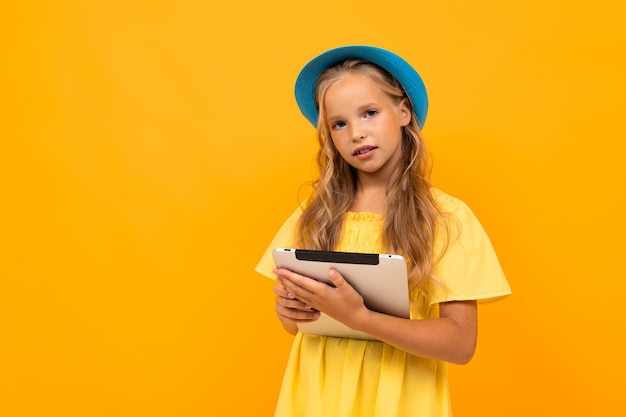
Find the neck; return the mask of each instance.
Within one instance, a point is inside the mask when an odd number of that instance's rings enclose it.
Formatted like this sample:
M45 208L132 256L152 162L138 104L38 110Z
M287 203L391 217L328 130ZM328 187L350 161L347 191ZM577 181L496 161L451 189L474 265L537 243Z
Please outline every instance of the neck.
M357 212L367 212L383 214L386 212L387 198L387 182L374 177L359 175L357 181L357 190L356 192L355 201L351 210Z

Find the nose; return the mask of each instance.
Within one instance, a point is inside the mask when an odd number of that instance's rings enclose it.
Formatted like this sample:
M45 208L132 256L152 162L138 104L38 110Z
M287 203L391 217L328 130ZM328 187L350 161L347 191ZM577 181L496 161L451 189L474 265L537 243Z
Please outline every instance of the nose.
M366 135L365 136L365 131L364 127L362 123L356 122L354 122L350 124L351 128L351 137L353 141L359 141L364 139Z

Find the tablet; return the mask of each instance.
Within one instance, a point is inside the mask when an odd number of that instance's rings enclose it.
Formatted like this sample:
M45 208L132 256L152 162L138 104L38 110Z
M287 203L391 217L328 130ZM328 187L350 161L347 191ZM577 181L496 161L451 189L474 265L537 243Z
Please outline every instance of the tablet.
M364 299L365 305L372 310L404 318L410 318L408 288L407 269L404 257L393 254L374 254L304 250L288 248L278 248L273 251L273 257L277 267L284 268L329 284L331 283L328 273L331 268L336 269L356 290ZM298 324L298 328L302 333L337 337L375 340L375 338L365 333L356 331L322 313L316 322Z

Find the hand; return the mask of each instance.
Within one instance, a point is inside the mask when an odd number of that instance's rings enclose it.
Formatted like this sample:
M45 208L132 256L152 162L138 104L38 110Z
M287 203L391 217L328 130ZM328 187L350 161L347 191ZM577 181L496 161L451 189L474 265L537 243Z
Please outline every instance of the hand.
M278 318L286 329L288 329L291 333L295 333L295 328L294 324L311 322L317 320L321 314L318 311L312 310L310 306L295 298L294 295L289 293L281 283L273 287L273 290L276 296L275 308Z
M363 299L358 293L343 277L339 272L333 269L329 270L329 277L334 287L330 285L282 268L274 270L280 285L285 288L287 294L305 305L322 312L354 329L369 311L365 306Z

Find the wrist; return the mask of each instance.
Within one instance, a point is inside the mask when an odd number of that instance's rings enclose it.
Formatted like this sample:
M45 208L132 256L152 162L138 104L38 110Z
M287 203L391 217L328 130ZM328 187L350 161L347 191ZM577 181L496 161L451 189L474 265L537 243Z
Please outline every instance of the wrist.
M281 322L281 323L283 327L288 333L295 336L298 330L297 324L293 323L289 323Z
M352 328L355 330L367 333L368 325L371 322L372 316L374 312L370 310L365 306L352 316L354 319Z

